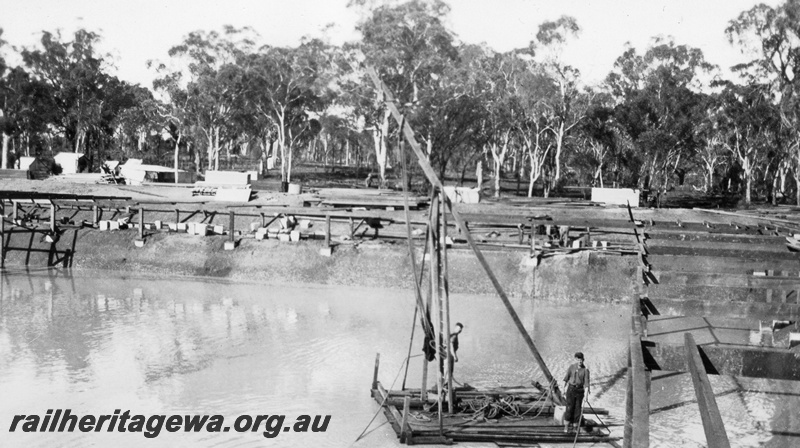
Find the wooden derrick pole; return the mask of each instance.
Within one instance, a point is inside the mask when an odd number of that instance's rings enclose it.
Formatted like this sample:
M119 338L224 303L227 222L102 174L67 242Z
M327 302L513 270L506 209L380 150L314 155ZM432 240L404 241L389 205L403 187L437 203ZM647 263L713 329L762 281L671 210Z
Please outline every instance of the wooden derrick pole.
M467 242L486 273L518 330L535 359L547 382L553 385L554 401L558 404L563 404L564 400L555 380L505 292L500 283L489 266L487 261L475 243L458 210L445 195L444 200L446 206ZM390 90L380 79L377 73L372 67L368 67L367 72L377 89L383 92L386 105L396 122L402 127L401 131L417 157L418 163L434 188L443 189L443 185L428 160L416 139L412 128L404 120L403 116L395 104L393 95Z
M453 356L450 337L451 322L450 317L449 294L447 254L447 246L446 242L447 234L447 221L444 207L440 207L441 213L440 222L441 226L439 243L441 252L440 259L441 263L440 274L440 287L442 292L444 311L445 342L446 354L444 371L447 390L448 410L451 414L455 412L454 402L453 379L453 373L450 364L451 355ZM441 199L440 203L444 202L445 191L440 191Z
M442 345L443 341L443 312L441 288L441 252L438 244L440 235L439 219L440 215L439 209L441 205L438 196L434 196L431 206L429 216L432 235L430 240L431 248L431 257L429 282L431 286L431 291L436 295L433 301L434 307L431 311L437 322L434 326L435 361L437 364L435 369L437 381L437 406L439 418L439 426L440 434L443 433L443 376L442 367L446 361L442 359L443 349Z
M435 237L436 231L432 226L432 222L428 221L428 231L426 235L426 244L430 258L429 263L429 280L427 283L425 305L421 310L421 314L423 321L430 315L425 313L425 311L431 312L432 302L432 287L433 283L430 278L434 270L433 265L435 262L434 245L433 241ZM423 402L427 401L428 367L427 358L423 363L422 380L421 399ZM433 201L431 201L431 208L433 205Z

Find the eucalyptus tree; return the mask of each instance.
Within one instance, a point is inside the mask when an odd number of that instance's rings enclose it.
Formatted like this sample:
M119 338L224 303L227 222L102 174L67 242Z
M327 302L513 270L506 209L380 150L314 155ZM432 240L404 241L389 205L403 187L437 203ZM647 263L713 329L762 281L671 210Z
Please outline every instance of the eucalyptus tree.
M780 111L782 132L786 135L783 149L786 157L790 160L796 183L796 202L800 206L800 0L788 0L774 7L762 3L742 12L737 18L730 21L726 33L731 43L739 45L752 59L733 68L744 75L745 83L760 83L769 82Z
M685 166L691 166L697 147L694 129L695 125L702 117L703 96L695 91L702 85L703 78L714 70L714 66L706 62L701 50L672 42L656 39L653 45L642 55L631 49L627 50L615 61L614 70L606 80L618 103L615 109L616 119L625 129L637 149L638 187L667 189L673 173L685 173Z
M50 86L32 77L21 67L12 67L4 76L0 77L0 108L2 117L0 121L3 135L3 168L10 168L9 161L10 142L15 141L16 155L31 156L47 140L48 126L55 120L53 98Z
M160 64L157 69L160 76L153 81L153 88L160 98L151 100L142 104L142 109L146 111L151 121L158 128L158 132L163 141L172 141L173 151L173 167L175 174L175 182L178 183L179 158L181 145L188 148L191 135L190 129L192 125L189 115L188 105L189 101L189 93L182 84L182 73L178 71L168 72L165 64ZM196 171L200 169L200 163L197 159L195 166Z
M259 115L272 124L275 131L275 140L281 155L281 176L283 181L289 182L291 178L293 147L305 139L312 138L319 129L318 122L311 117L318 115L324 108L325 91L330 81L333 66L331 58L333 54L329 45L318 39L307 39L296 48L263 46L258 52L246 56L242 63L245 67L248 80L248 100Z
M535 41L530 46L536 48L544 56L541 69L545 71L557 88L556 92L548 96L545 100L548 106L547 127L554 137L554 171L551 183L555 185L561 178L561 162L567 136L580 122L584 117L591 103L592 95L590 91L582 91L579 86L580 72L575 68L565 63L560 59L563 48L570 39L577 37L580 32L580 28L576 20L569 16L563 16L556 20L544 22L539 26Z
M76 31L71 41L65 41L59 33L43 32L40 42L40 48L27 48L20 52L25 65L30 71L33 78L46 84L51 92L54 108L53 124L63 135L74 152L85 151L87 134L98 125L101 119L104 96L104 89L109 81L109 77L105 72L104 58L96 52L95 47L100 38L99 34L81 29Z
M205 141L207 169L218 169L220 150L226 138L230 139L228 128L236 111L247 98L248 85L243 74L243 69L239 62L252 51L255 44L254 32L249 28L236 28L226 25L221 32L213 31L196 31L188 34L180 44L172 47L168 52L175 65L171 72L163 63L161 67L162 77L160 83L162 88L178 94L178 90L170 85L185 86L186 96L177 98L182 103L181 110L193 127L202 133ZM195 153L197 170L202 166L201 153L196 149Z
M444 25L444 20L449 11L449 6L441 0L424 1L414 0L398 5L383 5L375 8L357 27L362 37L357 47L364 56L364 63L375 68L384 82L391 88L400 106L404 108L409 119L413 120L416 112L421 109L423 103L434 97L444 74L458 57L454 34ZM383 104L383 92L370 87L368 91L372 93L373 103L365 112L365 129L369 129L372 135L382 186L386 183L390 113ZM434 147L434 128L426 127L417 130L430 155L438 149Z
M740 165L745 186L745 201L750 204L752 197L752 189L755 172L774 144L780 118L777 108L773 103L774 98L768 84L741 86L729 82L725 89L717 97L717 113L715 117L715 124L722 139L722 144L732 155Z

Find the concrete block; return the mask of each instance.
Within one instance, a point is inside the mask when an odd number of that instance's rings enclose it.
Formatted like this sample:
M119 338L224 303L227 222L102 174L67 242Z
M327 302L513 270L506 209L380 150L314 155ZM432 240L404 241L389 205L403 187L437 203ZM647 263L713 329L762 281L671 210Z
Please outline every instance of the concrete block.
M168 230L174 232L178 230L178 224L176 223L168 223Z
M329 246L330 247L326 247L320 248L320 255L327 257L331 257L332 256L333 248Z
M105 220L101 220L98 224L99 224L99 230L103 231L107 231L110 230L110 221Z
M296 231L291 231L289 235L290 235L290 239L292 242L296 242L300 241L300 232L295 230Z
M574 248L581 248L582 242L581 240L576 240L578 239L574 240L573 239L571 247Z
M235 242L231 241L226 241L224 244L224 250L229 251L234 250L236 245Z
M137 239L133 242L135 243L135 247L140 248L144 247L145 241L141 239Z
M285 233L280 233L276 236L278 236L278 240L282 242L289 242L290 240L290 235Z
M194 234L200 236L206 236L209 234L210 230L208 225L199 223L195 223L194 230Z
M153 228L156 230L161 230L163 226L163 222L161 220L157 220L153 222Z
M188 224L186 223L178 223L177 226L177 231L180 232L187 232L188 230Z
M224 227L221 225L217 225L213 226L213 233L217 235L223 235L224 233Z
M250 230L251 232L255 232L259 230L260 227L261 229L261 224L258 222L252 222L254 223L250 223Z
M262 232L261 231L257 231L255 234L255 239L258 240L262 240L267 239L267 233L266 231Z
M120 223L117 221L109 221L109 230L120 230Z
M299 221L299 225L301 229L309 229L311 226L311 221L307 219L304 219Z

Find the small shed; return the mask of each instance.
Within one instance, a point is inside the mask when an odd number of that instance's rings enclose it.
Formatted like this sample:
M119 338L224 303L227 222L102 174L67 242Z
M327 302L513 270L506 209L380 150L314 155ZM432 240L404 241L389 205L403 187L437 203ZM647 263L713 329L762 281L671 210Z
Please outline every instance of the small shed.
M27 172L27 178L35 180L42 180L48 178L52 173L52 165L46 160L37 157L28 165Z
M27 157L23 156L18 159L18 169L21 170L27 171L31 165L36 159L35 157Z
M79 167L79 163L80 159L84 158L84 154L80 153L61 152L55 155L54 158L55 163L61 166L62 170L62 174L75 174L80 172Z

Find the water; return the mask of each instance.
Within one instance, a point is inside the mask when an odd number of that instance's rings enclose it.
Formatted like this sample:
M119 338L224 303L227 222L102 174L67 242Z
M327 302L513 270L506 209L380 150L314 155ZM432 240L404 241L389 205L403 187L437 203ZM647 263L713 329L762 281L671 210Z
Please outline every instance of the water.
M0 285L0 446L34 447L179 446L399 447L382 414L376 418L372 431L361 442L353 443L378 409L369 394L376 351L381 353L380 379L388 387L398 375L396 387L402 382L402 362L407 352L414 302L411 292L360 288L262 285L197 279L175 280L125 276L108 272L68 274L46 271L35 273L5 273ZM608 408L616 417L609 420L618 424L623 416L629 307L624 305L574 304L559 306L517 299L513 303L556 377L561 378L575 351L584 351L594 378L591 405ZM289 421L302 414L332 415L327 433L283 433L269 440L259 433L167 433L164 429L156 439L145 439L141 433L7 433L14 414L39 414L65 407L77 414L112 414L116 408L136 414L221 414L232 420L238 414L285 414ZM452 298L452 319L464 323L455 377L476 386L528 384L533 379L543 381L530 353L496 297L457 295ZM722 378L711 378L733 446L794 446L800 433L797 411L800 392L794 383ZM654 374L651 425L653 446L704 446L704 436L688 375ZM419 388L421 357L411 360L407 385ZM419 354L419 341L411 353Z

